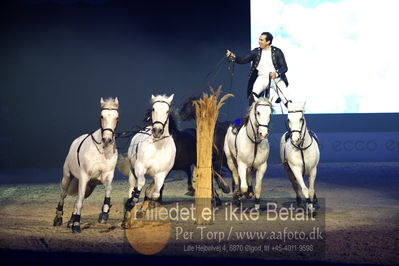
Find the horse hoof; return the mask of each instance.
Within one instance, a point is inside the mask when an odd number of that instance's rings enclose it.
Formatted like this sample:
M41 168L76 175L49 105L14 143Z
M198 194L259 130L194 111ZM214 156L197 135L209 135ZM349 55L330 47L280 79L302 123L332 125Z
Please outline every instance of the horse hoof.
M256 204L255 203L254 208L256 211L260 211L260 204Z
M305 207L301 198L299 197L296 198L297 208L299 208L304 209Z
M223 192L224 193L228 194L229 192L230 194L230 188L226 183L222 182L220 184L219 182L219 187Z
M185 193L185 195L190 196L194 196L195 192L190 190L189 191Z
M137 219L141 219L144 218L144 213L146 213L142 210L138 210L136 213L136 217Z
M241 198L237 198L233 199L233 204L238 207L240 207L242 203L242 202Z
M236 192L235 194L234 192L233 199L233 204L237 206L238 207L240 207L242 202L242 195L240 195L240 194Z
M254 192L253 187L251 184L249 187L248 185L247 193L246 191L245 195L247 199L251 199L254 195Z
M73 225L72 228L72 233L81 233L81 230L80 225Z
M245 195L247 199L251 199L254 195L254 193L252 192L249 192L245 193Z
M62 222L62 217L58 217L57 215L54 219L53 226L61 226L63 221Z
M101 213L100 214L98 220L98 222L102 224L106 224L109 217L109 214L104 212L103 212Z
M318 197L317 199L316 195L314 195L313 199L312 203L313 201L313 204L317 204L318 202Z
M131 216L131 212L129 211L125 211L125 212L122 222L121 226L123 229L127 229L129 228L128 221L130 220Z
M222 204L222 200L221 202L220 198L215 198L215 202L214 202L216 207L223 205Z
M71 228L73 224L73 221L71 220L69 220L67 224L67 228Z
M149 202L148 209L154 209L158 206L160 206L160 203L152 200L152 201Z
M128 229L129 228L128 224L128 220L126 219L125 218L122 222L121 227L123 229Z
M238 200L233 202L236 207L240 207L242 203L242 202Z

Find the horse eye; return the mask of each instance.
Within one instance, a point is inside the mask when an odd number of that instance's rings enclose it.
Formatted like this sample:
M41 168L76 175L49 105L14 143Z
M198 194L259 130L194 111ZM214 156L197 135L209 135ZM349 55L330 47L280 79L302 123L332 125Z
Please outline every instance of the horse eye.
M260 112L258 110L256 114L259 116L260 114Z
M156 109L152 108L152 112L156 111L154 110Z
M101 114L101 119L103 119L103 116Z

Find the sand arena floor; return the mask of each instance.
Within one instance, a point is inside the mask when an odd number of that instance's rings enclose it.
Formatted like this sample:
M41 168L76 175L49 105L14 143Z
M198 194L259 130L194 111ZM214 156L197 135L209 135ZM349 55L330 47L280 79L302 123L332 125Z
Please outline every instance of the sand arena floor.
M399 263L399 163L384 163L358 164L321 164L316 183L316 190L319 198L323 201L318 219L323 232L322 252L308 256L298 250L288 250L272 253L260 252L255 250L261 241L241 242L236 239L219 239L216 233L214 238L201 241L197 226L190 220L185 221L181 219L167 222L141 221L133 224L134 231L125 231L120 226L123 214L123 204L126 197L128 185L127 179L119 178L113 181L112 204L108 224L98 224L97 220L104 196L102 186L97 187L92 196L85 200L82 215L82 234L72 234L66 223L72 213L74 198L67 197L64 209L64 224L58 228L52 225L59 194L59 176L54 176L53 180L42 179L30 180L26 176L43 177L50 175L44 170L26 171L22 174L10 171L1 173L0 198L0 247L3 258L7 260L23 254L25 259L18 258L28 264L36 264L30 259L36 256L38 264L53 262L52 254L68 254L74 258L88 254L96 254L93 260L108 261L113 256L129 261L133 258L147 260L168 262L172 259L178 259L185 264L194 261L203 263L202 259L224 260L231 264L238 263L241 259L258 260L267 260L271 262L299 263L358 264L386 264L393 265ZM282 230L282 224L267 222L268 211L265 206L268 202L278 202L279 208L288 206L290 201L284 199L294 196L290 183L278 165L271 165L263 181L261 218L257 221L227 220L222 218L231 201L232 195L221 194L224 205L216 211L216 219L212 224L207 226L204 232L228 232L230 227L236 231L251 230L249 231ZM179 201L179 207L189 207L194 201L193 197L186 196L186 180L179 172L175 172L166 183L163 206L167 209L174 208ZM194 237L185 239L177 227L184 231L194 231ZM243 206L250 207L253 201L245 200ZM145 253L156 255L141 257ZM228 250L214 250L224 247Z

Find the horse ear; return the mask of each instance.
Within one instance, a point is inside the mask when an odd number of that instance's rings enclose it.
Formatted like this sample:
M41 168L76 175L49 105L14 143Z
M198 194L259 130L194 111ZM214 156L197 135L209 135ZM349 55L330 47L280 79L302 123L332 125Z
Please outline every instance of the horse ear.
M173 101L174 95L173 93L168 99L169 104Z
M151 101L153 102L154 101L156 97L153 95L151 95Z
M303 108L304 111L305 109L306 101L304 101L302 106Z
M119 105L119 101L117 96L114 101L116 105L120 106Z
M101 106L103 106L104 102L103 97L101 97L100 102Z
M272 104L274 101L274 96L271 96L269 100Z
M252 94L254 99L254 101L258 101L259 98L254 94Z

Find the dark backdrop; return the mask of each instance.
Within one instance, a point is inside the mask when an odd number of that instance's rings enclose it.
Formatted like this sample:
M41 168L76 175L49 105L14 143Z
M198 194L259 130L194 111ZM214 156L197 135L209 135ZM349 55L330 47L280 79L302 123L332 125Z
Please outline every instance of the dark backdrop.
M213 79L215 66L224 57L226 47L241 55L250 50L250 0L232 1L222 0L178 1L70 0L11 0L1 2L0 15L0 91L0 169L61 167L71 142L78 136L98 128L99 106L100 97L119 96L121 115L118 131L129 130L140 124L152 94L175 94L174 105L178 108L189 95L197 95L209 86L224 85L224 92L232 92L235 96L221 109L220 120L229 120L242 116L247 106L245 95L249 65L236 65L233 80L225 64ZM307 115L308 125L321 136L322 161L399 161L399 113L388 114L359 114ZM285 129L282 115L273 115L271 129L271 162L279 162L278 147L279 138ZM126 147L127 141L119 140L120 147ZM182 123L181 127L193 126L193 123ZM326 92L326 99L334 91Z
M225 92L231 92L236 95L222 111L221 119L238 116L245 112L246 104L244 99L248 66L236 66L233 82L234 88L230 88L230 74L224 64L214 79L209 76L228 48L240 53L246 53L249 49L250 24L249 1L159 1L85 0L26 0L3 3L1 8L0 77L1 98L0 103L1 134L0 168L61 167L72 140L82 134L98 128L99 106L100 97L119 96L121 110L119 130L127 130L141 123L145 109L149 107L151 94L175 94L174 104L178 108L187 96L199 94L209 85L216 87L222 83Z

